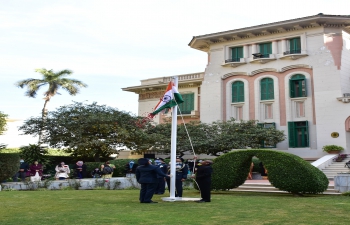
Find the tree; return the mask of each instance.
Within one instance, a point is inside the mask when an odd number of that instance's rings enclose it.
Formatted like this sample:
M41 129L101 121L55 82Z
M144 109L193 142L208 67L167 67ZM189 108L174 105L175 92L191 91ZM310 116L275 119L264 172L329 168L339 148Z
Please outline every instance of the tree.
M0 134L1 136L4 132L5 130L6 132L6 126L7 122L6 120L8 116L9 115L3 114L5 113L0 112ZM6 148L6 145L1 143L0 144L0 151Z
M47 156L48 155L48 151L47 148L44 147L36 144L29 144L28 146L24 146L20 147L20 156L26 160L27 162L32 163L35 161L37 161L42 164L44 165L48 165L50 162L50 161Z
M247 147L256 148L260 148L263 142L267 143L270 145L274 145L284 140L285 138L283 131L276 130L275 128L263 128L258 125L256 121L252 120L248 121L242 121L238 122L233 119L226 121L218 121L208 124L197 122L193 122L186 125L189 134L193 145L191 146L184 124L178 125L177 134L177 149L179 152L192 151L192 147L197 155L202 153L207 154L218 155L218 153L225 153L230 151L233 149L246 149ZM147 134L152 134L157 138L152 138L152 140L158 140L153 142L150 141L146 144L151 144L152 149L166 152L170 152L171 138L171 123L165 123L146 130Z
M49 112L44 122L39 117L35 118L31 118L25 121L23 126L19 128L24 134L28 134L36 136L40 134L40 129L42 126L44 131L42 137L43 142L47 143L52 147L62 149L66 152L71 153L77 157L94 157L95 161L99 161L99 157L107 157L112 154L116 153L119 147L126 147L133 149L146 143L151 135L146 135L143 128L137 127L137 122L139 118L128 113L114 108L103 105L99 105L95 102L91 104L87 104L75 102L72 104L60 107L54 111ZM144 127L148 126L147 122Z
M57 72L53 72L53 70L48 70L44 68L42 69L36 69L35 71L42 74L42 79L35 79L31 78L19 81L16 84L16 86L23 88L26 86L27 88L26 96L30 97L35 98L39 89L43 86L48 85L48 90L44 93L45 99L44 97L45 102L42 111L42 120L44 120L46 116L47 112L47 104L54 95L59 94L58 91L61 88L67 91L70 95L75 96L79 91L79 87L87 87L87 85L78 80L65 78L69 75L73 73L71 70L62 70ZM41 142L41 134L39 134L39 145Z
M8 116L9 115L3 114L5 113L0 112L0 134L1 136L4 132L5 130L6 132L6 124L7 124L6 120Z

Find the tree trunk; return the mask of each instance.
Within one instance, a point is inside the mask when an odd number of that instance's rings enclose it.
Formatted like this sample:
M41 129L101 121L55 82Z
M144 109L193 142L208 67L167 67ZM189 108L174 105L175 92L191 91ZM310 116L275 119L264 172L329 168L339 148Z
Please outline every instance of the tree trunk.
M42 110L42 123L40 128L39 135L38 145L40 146L42 142L42 141L43 125L47 116L47 111L46 107L48 102L49 102L50 98L48 97L46 97L46 98L43 109Z
M97 153L95 153L94 158L95 162L100 162L100 155L97 151Z

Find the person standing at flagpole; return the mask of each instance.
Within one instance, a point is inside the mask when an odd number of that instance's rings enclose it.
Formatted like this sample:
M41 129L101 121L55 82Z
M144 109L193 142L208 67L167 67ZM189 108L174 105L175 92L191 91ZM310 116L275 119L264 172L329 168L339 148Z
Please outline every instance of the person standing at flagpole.
M136 178L137 182L141 184L140 197L139 196L140 203L158 203L151 200L154 194L158 181L157 175L163 177L170 177L170 175L167 175L161 171L161 169L157 166L151 165L150 160L146 158L141 158L137 161L140 166L137 167L136 172Z
M209 160L204 160L206 161L202 162L202 165L198 167L195 177L200 190L201 196L201 200L195 202L200 203L211 202L211 178L213 171L212 167L211 166L213 163L213 161Z

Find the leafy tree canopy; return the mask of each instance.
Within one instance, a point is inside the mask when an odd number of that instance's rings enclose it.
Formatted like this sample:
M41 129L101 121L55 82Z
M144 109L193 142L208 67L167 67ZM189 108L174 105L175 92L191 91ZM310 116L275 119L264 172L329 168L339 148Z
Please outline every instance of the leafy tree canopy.
M19 128L24 134L39 135L42 126L44 131L42 139L43 143L47 143L52 147L62 149L66 152L71 153L75 156L94 157L96 162L101 157L105 157L115 153L119 147L126 147L133 149L142 144L147 142L148 138L153 135L146 135L143 130L148 126L146 122L141 129L138 125L139 118L128 113L114 108L103 105L99 105L95 102L91 104L87 104L75 102L72 104L60 107L54 111L48 113L47 118L43 121L41 117L31 118L25 121L23 126Z
M232 119L227 121L217 121L210 124L195 122L187 124L186 127L191 138L193 148L196 154L208 154L217 155L222 152L223 153L231 151L233 149L260 148L263 142L269 145L274 145L284 140L285 138L283 131L276 130L275 128L263 128L258 125L256 121L252 120L248 121L241 121L239 122ZM157 138L157 141L153 142L151 147L155 150L161 151L170 152L171 148L171 123L166 123L149 128L146 132L153 135ZM177 150L182 152L187 151L192 151L191 142L190 142L184 125L178 125L177 134Z
M4 131L6 131L6 122L7 124L6 120L8 116L9 115L3 114L5 113L0 112L0 135L3 134Z

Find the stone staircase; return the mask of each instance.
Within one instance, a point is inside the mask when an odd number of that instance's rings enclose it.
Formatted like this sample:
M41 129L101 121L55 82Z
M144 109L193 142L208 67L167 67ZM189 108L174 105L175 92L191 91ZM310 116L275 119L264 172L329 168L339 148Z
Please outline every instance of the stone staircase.
M337 174L338 173L346 173L350 172L350 169L347 167L345 167L345 163L349 161L350 159L349 155L347 158L346 158L341 162L333 162L328 166L323 169L322 170L329 180L334 180L334 178Z
M244 184L238 187L239 188L232 189L229 191L240 192L258 192L263 193L261 192L270 193L287 193L289 192L282 191L272 186L268 181L266 182L262 182L251 180L247 180ZM342 194L334 190L334 185L333 181L330 181L328 188L323 194Z

